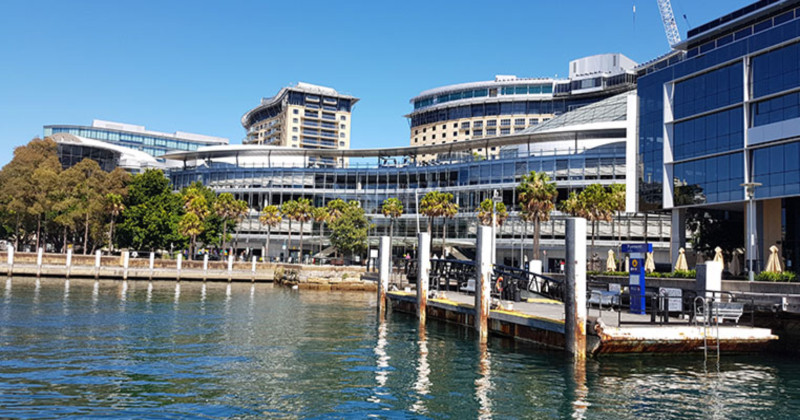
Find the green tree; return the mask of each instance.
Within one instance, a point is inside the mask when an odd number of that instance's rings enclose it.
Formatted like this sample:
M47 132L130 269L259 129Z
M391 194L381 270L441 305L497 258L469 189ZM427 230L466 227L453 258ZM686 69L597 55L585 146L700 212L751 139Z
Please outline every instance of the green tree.
M616 212L618 222L616 228L618 236L618 241L619 247L621 247L622 239L622 232L621 215L626 209L626 186L624 183L610 184L608 195L609 193L609 203L611 211ZM617 255L620 256L620 250L618 247ZM614 230L613 219L612 220L612 230Z
M279 207L274 205L266 205L262 210L259 217L259 220L262 225L267 226L268 231L264 259L265 261L269 261L269 251L271 231L272 228L279 225L283 219Z
M330 212L328 207L322 206L324 207L316 207L312 209L312 217L315 222L319 224L319 237L320 241L319 246L319 253L321 253L323 249L323 232L324 226L330 219Z
M383 201L382 208L382 212L384 216L390 218L390 249L393 245L393 230L396 219L403 215L404 209L402 202L397 198L391 197Z
M344 253L348 253L352 256L356 253L361 253L366 249L367 241L367 235L370 225L364 211L361 207L358 201L352 201L341 207L339 203L335 204L336 208L341 212L340 216L330 222L329 225L331 230L330 239L333 246L338 250Z
M211 213L207 196L203 193L202 189L192 185L183 191L184 208L185 212L181 220L180 227L181 233L185 236L190 237L190 253L193 257L193 253L196 248L196 241L198 236L206 231L205 218Z
M485 226L491 226L493 217L493 204L494 206L494 212L496 215L496 221L498 226L502 226L508 216L507 208L503 202L499 202L495 204L492 198L487 198L481 202L478 208L476 208L478 222Z
M283 202L280 207L281 215L289 221L288 227L287 258L291 258L291 252L292 222L296 219L298 212L298 205L296 200L289 200Z
M169 181L160 170L149 170L133 176L127 189L128 195L122 215L122 221L118 224L116 233L117 245L138 250L148 250L169 249L172 244L182 249L186 244L186 237L179 232L179 223L184 213L182 195L172 192Z
M222 221L222 227L223 229L220 241L220 247L225 250L226 248L228 222L236 217L237 213L237 205L234 196L230 193L223 193L218 196L213 204L213 211Z
M604 221L608 222L612 220L613 211L611 205L611 201L608 193L602 185L598 184L592 184L587 187L578 195L578 199L581 203L580 207L582 208L583 217L587 218L591 223L591 244L592 254L594 254L596 231L597 222Z
M64 171L62 177L67 195L71 203L72 214L78 219L83 229L83 254L87 255L89 251L89 233L93 223L97 223L104 210L103 199L107 173L101 169L97 162L87 157L80 162Z
M304 237L304 224L312 220L313 216L313 207L310 200L306 198L301 198L297 200L297 205L295 213L295 220L300 223L300 249L299 258L301 263L302 261L304 249L303 241Z
M110 216L110 220L108 234L109 251L113 251L115 222L120 215L125 209L125 206L122 195L113 193L107 193L105 196L105 208Z
M243 221L250 211L250 208L247 202L243 200L237 200L234 202L233 221L232 219L233 226L236 230L236 232L234 244L234 248L238 248L238 234L240 229L236 228L236 226L240 226Z
M458 213L458 205L452 202L454 196L450 193L444 193L437 191L430 191L423 196L420 205L420 213L429 218L428 231L432 241L432 228L435 217L452 218ZM442 244L442 253L446 248L446 222L443 227Z
M541 222L550 220L550 214L555 208L555 199L557 196L557 191L556 184L552 182L547 174L543 172L532 171L524 176L516 189L518 201L520 207L522 219L528 222L533 222L534 226L533 259L539 260Z
M189 253L190 259L193 259L196 243L196 239L204 230L204 224L199 215L193 212L186 212L181 218L179 224L179 230L182 235L190 237L190 244Z

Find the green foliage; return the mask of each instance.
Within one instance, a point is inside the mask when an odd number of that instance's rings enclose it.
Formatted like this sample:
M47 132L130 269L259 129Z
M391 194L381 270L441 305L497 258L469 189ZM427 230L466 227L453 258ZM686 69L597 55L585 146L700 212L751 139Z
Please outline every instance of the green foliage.
M785 271L780 273L776 273L772 272L762 271L755 276L755 281L772 282L793 282L797 281L797 275L793 272L789 272Z
M341 252L352 255L363 252L366 248L367 244L367 235L370 225L363 209L358 201L351 201L342 207L338 202L336 205L337 210L341 211L341 215L329 223L331 231L330 240L333 246Z
M646 274L646 277L653 278L673 278L692 279L696 278L696 270L691 270L685 271L679 270L672 272L668 273L664 273L656 272ZM589 275L616 276L621 277L628 277L630 273L619 271L609 272L589 271L586 273Z
M492 222L493 204L496 215L497 226L502 226L508 216L508 212L504 203L500 202L495 204L491 198L487 198L481 202L477 209L476 207L477 217L482 225L487 226L491 226Z
M182 196L171 191L169 181L160 170L148 170L143 173L134 176L128 188L128 199L125 208L122 213L122 221L118 227L117 242L120 247L126 247L138 250L148 250L169 249L171 244L178 248L183 248L186 243L186 237L180 234L177 227L184 213Z
M401 201L397 198L391 197L383 201L382 208L382 212L385 217L389 217L395 219L401 216L404 211L404 207Z

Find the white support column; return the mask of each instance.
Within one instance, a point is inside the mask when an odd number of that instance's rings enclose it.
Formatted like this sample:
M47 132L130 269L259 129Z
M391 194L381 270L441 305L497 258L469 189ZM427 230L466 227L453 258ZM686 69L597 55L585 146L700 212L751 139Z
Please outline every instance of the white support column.
M479 341L484 344L488 339L488 322L491 299L491 281L493 265L492 263L493 253L493 228L485 226L479 226L477 234L476 245L477 252L475 265L477 282L475 290L475 315L474 322L478 335Z
M15 251L13 246L9 244L7 247L7 254L8 276L11 277L13 273L14 257L14 253Z
M176 266L177 272L177 281L181 281L182 262L183 260L182 253L178 253L177 258Z
M128 272L130 256L130 252L126 250L123 254L123 280L127 280L128 276Z
M419 319L419 323L424 325L426 318L427 298L429 283L429 277L431 264L430 257L430 235L427 233L418 233L418 250L417 273L417 315Z
M150 272L149 275L149 279L152 280L153 279L154 269L154 252L150 252L149 257L149 268Z
M95 272L95 279L99 279L99 270L101 265L101 261L102 251L98 250L97 250L95 254L95 266L94 264Z
M207 279L208 263L208 254L204 254L203 263L203 281L206 281Z
M586 343L586 319L587 315L586 290L586 220L581 218L566 218L566 256L565 271L566 275L565 306L565 338L566 350L574 355L576 359L585 359Z
M229 253L227 268L228 276L228 282L232 282L232 271L234 258L233 253Z
M44 249L45 248L42 247L38 248L37 259L37 277L41 277L41 272L43 261L43 257Z
M388 290L390 273L391 249L390 240L389 236L381 236L379 246L379 277L377 291L378 306L377 308L380 320L383 320L386 312L387 300L387 296L386 294Z
M73 252L72 247L67 250L65 268L66 266L66 278L69 279L71 273L72 259L72 252Z

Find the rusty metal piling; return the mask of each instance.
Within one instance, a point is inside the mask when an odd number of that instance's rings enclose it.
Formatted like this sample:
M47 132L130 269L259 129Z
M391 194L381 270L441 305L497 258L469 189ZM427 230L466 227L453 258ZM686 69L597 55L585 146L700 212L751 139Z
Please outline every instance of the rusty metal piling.
M574 355L576 360L585 359L586 351L586 323L587 313L586 290L586 220L582 218L566 218L566 255L565 272L566 276L565 313L565 338L566 350Z
M380 237L379 254L379 275L377 291L377 302L379 319L383 320L386 314L387 298L386 294L388 289L390 273L391 247L390 238L387 236Z
M425 324L426 315L430 268L431 267L430 254L430 247L431 245L429 233L418 233L417 278L417 314L420 324Z

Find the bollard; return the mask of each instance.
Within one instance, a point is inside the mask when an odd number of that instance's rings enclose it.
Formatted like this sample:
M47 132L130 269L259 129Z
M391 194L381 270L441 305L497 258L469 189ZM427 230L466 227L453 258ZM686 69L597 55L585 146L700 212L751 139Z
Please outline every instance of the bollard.
M11 277L13 273L14 255L14 250L13 246L9 244L7 247L7 253L8 277Z
M177 281L180 281L181 277L182 263L182 255L180 252L177 256L177 261L176 265L177 271Z
M232 270L234 258L233 253L231 253L228 258L228 263L227 267L228 273L228 282L231 282L232 280Z
M378 314L381 321L384 319L386 313L387 299L386 293L387 293L389 283L390 271L391 249L390 238L386 236L382 236L380 239L379 250L379 277L377 291Z
M417 273L417 314L420 324L425 324L427 304L427 298L429 283L429 274L431 265L430 258L430 235L427 233L418 233L418 250Z
M208 254L204 254L203 265L203 281L205 281L207 280L208 260Z
M102 251L98 250L97 249L95 256L95 263L94 268L95 268L94 272L95 276L96 281L99 277L99 271L101 263L101 259Z
M129 251L125 251L123 254L123 280L127 280L128 276L128 269L129 265L130 253Z
M38 247L37 260L37 278L41 276L41 272L43 260L44 247L40 247L39 249Z
M479 226L477 234L476 248L477 252L475 268L477 281L475 293L475 311L474 326L478 333L478 338L480 343L486 343L488 339L488 322L491 299L492 255L493 239L492 237L493 231L491 227L483 226Z
M72 248L67 249L66 260L66 265L65 263L66 269L66 278L69 279L71 271L72 261Z
M152 281L154 273L154 252L150 252L149 259L149 267L150 271L149 276L149 280Z
M255 282L256 270L257 257L252 255L251 279L251 282Z
M587 314L586 289L586 220L582 218L566 218L566 255L565 272L566 276L565 313L565 346L567 351L573 354L576 360L585 360L586 344L586 318Z

